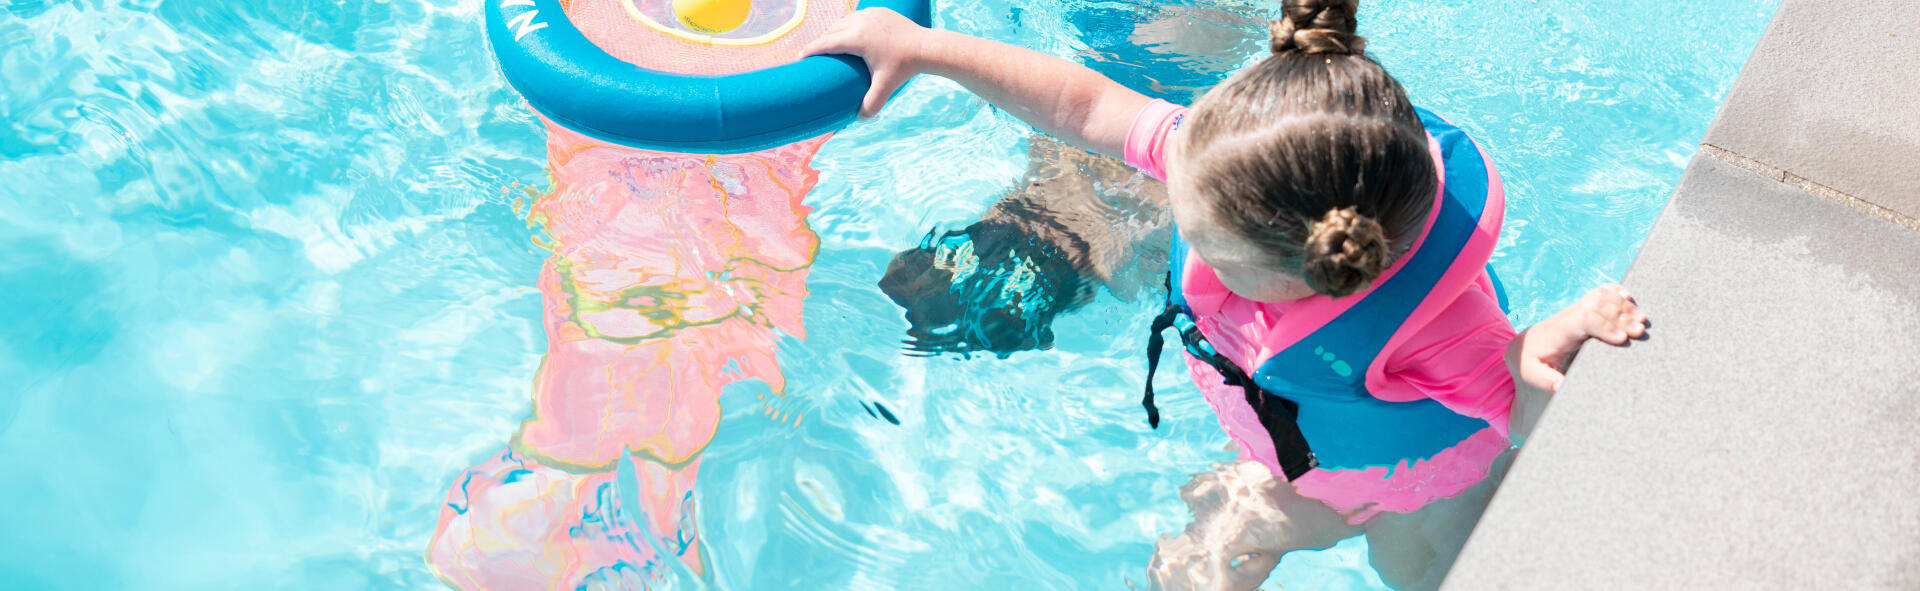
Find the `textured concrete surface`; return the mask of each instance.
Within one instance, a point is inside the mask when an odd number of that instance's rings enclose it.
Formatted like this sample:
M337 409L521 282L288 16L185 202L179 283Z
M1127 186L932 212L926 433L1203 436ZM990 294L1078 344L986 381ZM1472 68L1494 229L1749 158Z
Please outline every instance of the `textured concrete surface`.
M1920 234L1722 161L1696 156L1624 282L1653 317L1652 339L1623 349L1587 346L1448 578L1444 589L1920 589L1920 271Z
M1653 319L1652 339L1624 349L1588 345L1446 579L1445 589L1920 589L1920 1L1827 2L1784 0L1624 281Z
M1920 82L1920 2L1901 0L1842 2L1786 0L1778 7L1771 24L1733 88L1705 138L1705 143L1895 212L1911 220L1920 217Z

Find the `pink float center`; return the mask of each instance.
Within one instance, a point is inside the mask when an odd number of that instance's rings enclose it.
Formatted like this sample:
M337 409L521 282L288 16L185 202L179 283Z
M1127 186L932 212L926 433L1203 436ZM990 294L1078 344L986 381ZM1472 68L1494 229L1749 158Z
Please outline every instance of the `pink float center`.
M739 28L712 36L688 28L674 17L670 0L573 0L562 3L571 22L594 44L619 59L657 71L697 75L725 75L773 67L801 59L803 47L829 29L834 22L853 11L857 0L753 0L750 16Z

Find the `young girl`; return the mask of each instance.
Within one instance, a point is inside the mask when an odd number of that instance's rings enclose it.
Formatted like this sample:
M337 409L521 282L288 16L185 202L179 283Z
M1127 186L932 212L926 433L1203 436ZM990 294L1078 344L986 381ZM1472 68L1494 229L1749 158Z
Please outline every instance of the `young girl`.
M1166 539L1152 574L1161 588L1253 588L1287 551L1327 547L1358 532L1367 535L1373 564L1387 582L1401 588L1435 587L1464 539L1464 531L1439 531L1478 511L1483 494L1467 494L1506 458L1513 423L1559 386L1565 361L1589 337L1617 345L1644 334L1645 318L1624 290L1610 285L1517 336L1504 316L1495 285L1484 269L1499 231L1503 195L1497 174L1463 131L1410 104L1402 87L1363 51L1365 40L1355 34L1357 0L1287 0L1271 29L1272 55L1207 92L1191 109L1152 100L1063 59L949 32L924 29L892 13L873 9L852 15L814 43L808 53L849 53L865 58L875 77L861 114L871 118L901 83L922 72L954 79L1004 110L1067 142L1118 157L1165 181L1177 230L1171 263L1169 309L1155 327L1178 326L1196 382L1243 453L1288 483L1266 492L1283 513L1251 547L1237 545L1207 568L1164 569ZM1148 387L1149 421L1158 422Z

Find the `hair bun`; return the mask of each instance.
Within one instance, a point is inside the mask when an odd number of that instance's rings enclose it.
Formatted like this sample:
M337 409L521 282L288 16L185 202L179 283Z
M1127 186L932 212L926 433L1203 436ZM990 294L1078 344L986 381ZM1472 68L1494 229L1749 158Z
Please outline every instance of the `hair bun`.
M1367 40L1356 34L1358 0L1285 0L1282 17L1270 23L1271 49L1275 55L1291 51L1300 51L1310 54L1334 53L1355 54L1361 53Z
M1380 223L1371 217L1360 215L1353 206L1330 209L1322 219L1313 224L1307 240L1304 270L1305 279L1314 292L1334 297L1342 297L1364 289L1385 270L1390 254L1390 244Z

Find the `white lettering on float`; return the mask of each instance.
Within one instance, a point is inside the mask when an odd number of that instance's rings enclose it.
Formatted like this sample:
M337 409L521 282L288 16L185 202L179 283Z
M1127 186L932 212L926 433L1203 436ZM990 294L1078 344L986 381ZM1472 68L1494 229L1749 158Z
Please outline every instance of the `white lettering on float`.
M545 22L535 22L538 15L538 9L526 11L508 20L507 25L515 32L515 41L519 42L525 35L548 26ZM529 8L534 8L534 0L504 0L501 6L521 6Z

